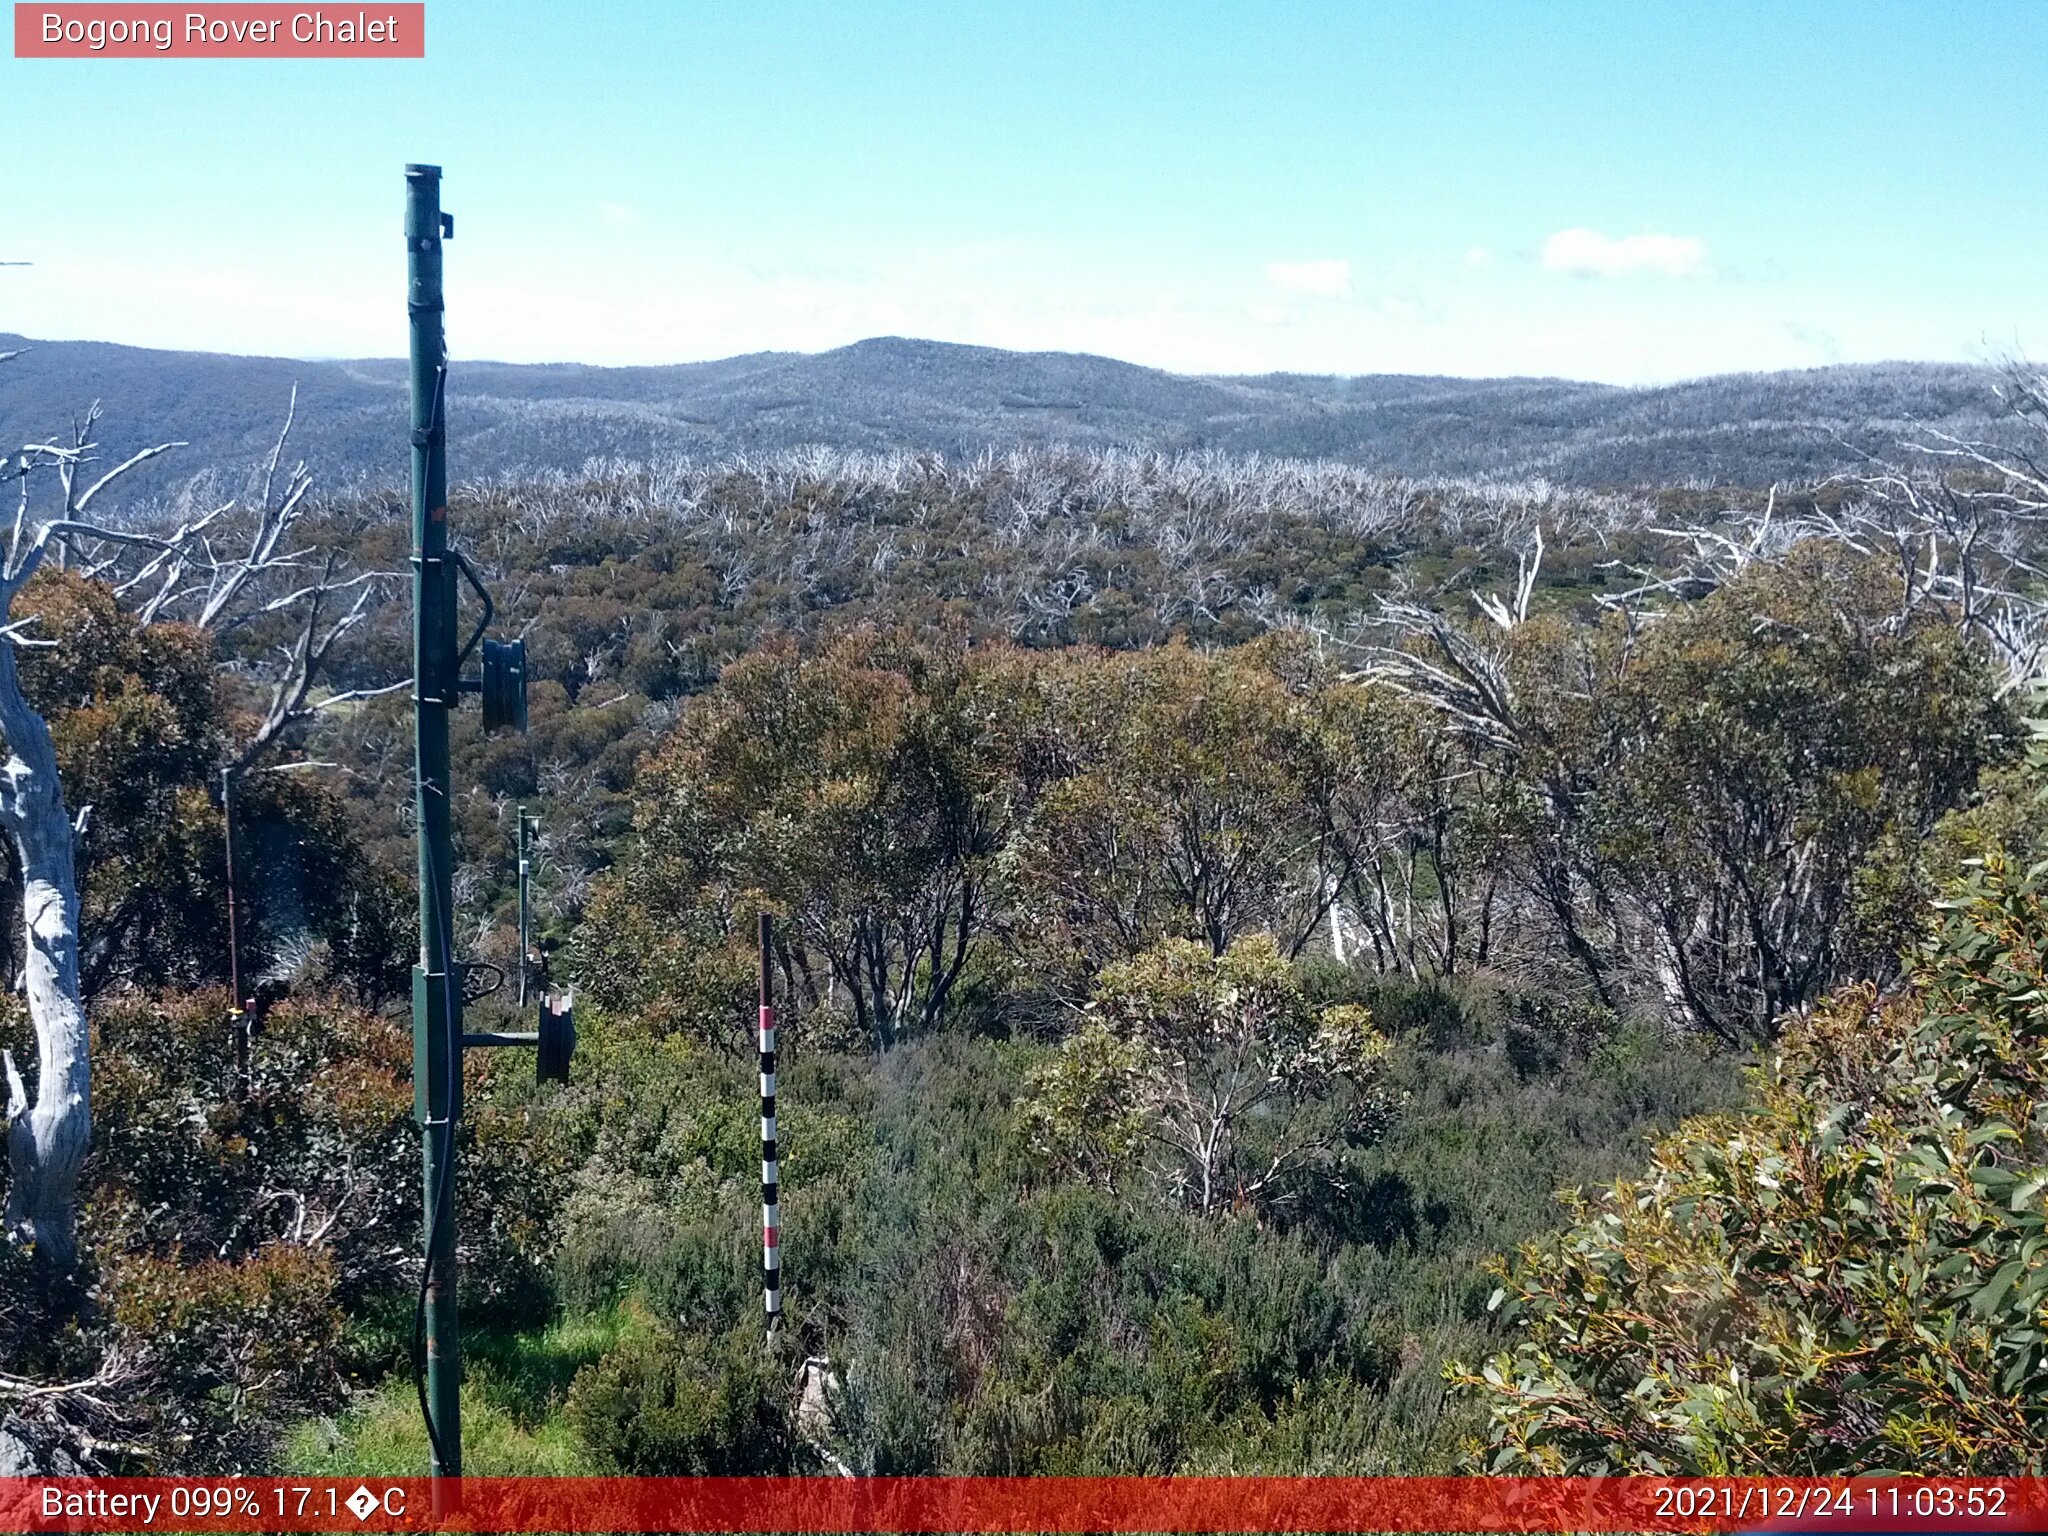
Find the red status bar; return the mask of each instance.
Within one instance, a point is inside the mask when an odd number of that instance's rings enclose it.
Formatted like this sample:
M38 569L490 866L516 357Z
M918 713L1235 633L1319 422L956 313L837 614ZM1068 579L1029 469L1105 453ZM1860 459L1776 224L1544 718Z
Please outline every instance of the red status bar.
M285 1531L702 1532L1725 1532L2036 1531L2048 1529L2048 1479L1849 1479L1174 1477L1170 1478L467 1478L435 1486L427 1479L0 1479L0 1532Z

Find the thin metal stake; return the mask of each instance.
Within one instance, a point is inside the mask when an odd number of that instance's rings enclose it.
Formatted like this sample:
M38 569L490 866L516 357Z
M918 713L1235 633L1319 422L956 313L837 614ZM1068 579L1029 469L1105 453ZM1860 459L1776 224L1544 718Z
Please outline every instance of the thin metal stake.
M227 924L231 979L228 1018L231 1033L234 1079L233 1090L237 1098L247 1097L251 1068L250 1021L244 1008L239 981L239 947L234 859L233 769L222 767Z

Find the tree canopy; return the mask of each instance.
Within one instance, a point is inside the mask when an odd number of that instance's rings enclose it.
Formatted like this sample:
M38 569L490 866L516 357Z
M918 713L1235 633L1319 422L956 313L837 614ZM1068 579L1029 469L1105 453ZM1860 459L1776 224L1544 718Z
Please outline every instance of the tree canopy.
M1793 1023L1755 1074L1753 1111L1686 1123L1657 1144L1648 1170L1589 1198L1567 1196L1572 1222L1562 1234L1526 1246L1492 1301L1514 1338L1511 1350L1456 1375L1490 1410L1481 1463L1489 1470L1558 1473L1830 1474L1928 1470L2037 1474L2048 1461L2048 1407L2037 1389L2048 1351L2040 1319L2048 1269L2048 1080L2042 1066L2048 1033L2048 867L2022 867L1994 846L1954 883L1899 992L1858 984L1840 989Z

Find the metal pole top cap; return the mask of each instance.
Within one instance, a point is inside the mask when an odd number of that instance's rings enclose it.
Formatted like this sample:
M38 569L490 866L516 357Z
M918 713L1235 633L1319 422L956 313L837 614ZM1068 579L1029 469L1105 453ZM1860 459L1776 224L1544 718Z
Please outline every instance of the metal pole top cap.
M426 178L437 179L442 175L441 168L437 165L419 164L408 164L404 170L408 178Z

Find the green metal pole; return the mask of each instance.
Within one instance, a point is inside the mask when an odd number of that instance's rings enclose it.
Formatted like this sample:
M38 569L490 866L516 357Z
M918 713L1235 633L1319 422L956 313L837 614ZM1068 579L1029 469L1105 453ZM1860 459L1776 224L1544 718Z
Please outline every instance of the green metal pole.
M440 168L415 164L406 168L415 622L416 822L418 834L421 949L413 989L416 1114L422 1129L427 1240L424 1298L425 1398L433 1445L431 1473L438 1479L461 1476L459 1320L457 1316L454 1135L461 1108L461 993L453 963L451 795L448 716L458 701L455 566L448 556L444 411L446 377L441 244L449 228L440 210Z

